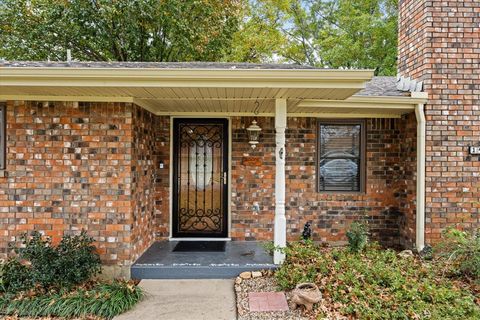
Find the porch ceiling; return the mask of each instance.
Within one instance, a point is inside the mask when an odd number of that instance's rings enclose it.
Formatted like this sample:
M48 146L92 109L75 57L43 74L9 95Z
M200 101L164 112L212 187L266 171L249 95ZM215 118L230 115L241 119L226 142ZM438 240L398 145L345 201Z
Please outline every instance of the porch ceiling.
M379 113L380 103L389 104L387 97L381 101L373 102L372 97L356 98L351 96L365 88L366 83L373 77L373 72L368 70L283 69L216 69L188 68L121 68L104 67L100 68L64 67L0 67L0 100L119 102L130 102L135 103L156 114L161 115L203 114L208 115L250 115L254 112L256 99L260 104L259 116L274 116L275 99L286 99L288 103L288 114L299 116L332 116L339 115L344 117L363 116L392 116L396 117L413 110L413 105L409 97L395 97L397 105L383 108Z

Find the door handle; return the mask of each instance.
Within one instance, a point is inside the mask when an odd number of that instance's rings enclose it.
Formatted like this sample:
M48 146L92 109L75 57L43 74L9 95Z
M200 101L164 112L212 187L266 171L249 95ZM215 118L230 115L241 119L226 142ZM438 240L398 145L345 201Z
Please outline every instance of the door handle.
M223 184L226 185L227 183L227 173L225 170L223 173Z

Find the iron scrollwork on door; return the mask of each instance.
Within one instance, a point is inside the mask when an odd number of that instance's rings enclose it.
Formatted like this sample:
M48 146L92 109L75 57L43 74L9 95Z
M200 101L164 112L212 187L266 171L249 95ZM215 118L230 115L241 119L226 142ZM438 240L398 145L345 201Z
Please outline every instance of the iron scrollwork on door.
M176 177L177 182L175 190L177 194L176 205L177 215L176 228L179 234L200 235L208 236L225 233L226 220L225 199L226 174L225 165L225 123L199 123L183 121L177 126L176 153L176 160L177 164Z

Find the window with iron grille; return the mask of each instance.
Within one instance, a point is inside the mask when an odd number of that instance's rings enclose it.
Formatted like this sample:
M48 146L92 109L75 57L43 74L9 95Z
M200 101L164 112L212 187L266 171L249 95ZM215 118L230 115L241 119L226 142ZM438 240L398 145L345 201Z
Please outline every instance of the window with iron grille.
M0 170L4 170L6 167L6 106L4 103L0 103Z
M360 120L356 121L328 121L318 120L317 176L317 188L319 192L363 192L365 179L365 126L364 121Z

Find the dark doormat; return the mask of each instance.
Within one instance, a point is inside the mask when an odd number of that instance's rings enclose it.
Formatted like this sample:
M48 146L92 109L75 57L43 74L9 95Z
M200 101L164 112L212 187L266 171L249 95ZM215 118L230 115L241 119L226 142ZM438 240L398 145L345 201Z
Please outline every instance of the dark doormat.
M181 241L174 247L173 252L225 252L225 241Z

